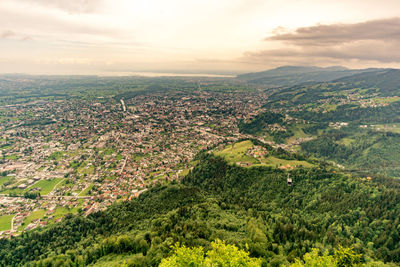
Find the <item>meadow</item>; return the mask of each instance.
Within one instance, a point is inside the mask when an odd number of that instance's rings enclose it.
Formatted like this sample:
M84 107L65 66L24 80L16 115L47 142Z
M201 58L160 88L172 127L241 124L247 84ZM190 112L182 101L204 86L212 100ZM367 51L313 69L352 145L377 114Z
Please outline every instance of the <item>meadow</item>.
M6 215L0 216L0 231L4 231L12 229L11 228L11 224L12 218L15 216L12 214L10 215Z
M214 152L215 155L223 157L227 161L231 164L248 164L248 167L255 167L262 166L277 167L290 165L292 167L302 166L305 167L310 167L315 166L307 161L286 159L275 157L277 156L268 155L256 158L246 154L248 150L254 146L253 142L250 140L240 142L231 144L227 146L222 150Z

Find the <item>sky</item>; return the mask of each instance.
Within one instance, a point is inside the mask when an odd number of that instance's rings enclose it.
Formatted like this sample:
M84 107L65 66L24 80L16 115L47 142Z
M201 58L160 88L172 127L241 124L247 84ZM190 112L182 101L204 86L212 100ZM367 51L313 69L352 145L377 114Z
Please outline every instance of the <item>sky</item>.
M310 65L323 66L342 65L350 68L387 67L400 68L400 0L394 0L251 0L0 0L0 73L125 75L140 72L171 73L198 73L231 74L260 71L284 65Z

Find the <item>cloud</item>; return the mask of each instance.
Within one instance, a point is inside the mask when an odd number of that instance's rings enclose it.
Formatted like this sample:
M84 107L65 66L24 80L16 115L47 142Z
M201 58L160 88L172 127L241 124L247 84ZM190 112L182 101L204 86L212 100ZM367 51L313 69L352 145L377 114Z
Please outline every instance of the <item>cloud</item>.
M283 41L289 44L302 46L303 45L311 45L315 46L324 45L334 45L356 41L365 40L400 41L400 18L389 18L391 19L374 20L360 23L350 24L342 24L320 25L308 27L302 27L297 29L293 32L279 33L279 31L273 36L265 38L264 40ZM281 27L280 31L287 30Z
M258 51L249 51L244 53L242 60L249 62L259 63L264 62L277 62L285 64L306 64L310 63L314 64L323 63L347 64L346 62L364 62L372 61L382 63L400 63L400 18L391 18L387 19L375 20L352 24L341 24L319 25L298 28L290 33L286 28L280 27L272 31L273 35L263 39L269 47L279 47L274 49L268 48Z
M5 30L2 32L0 32L0 40L3 39L10 39L24 41L30 41L34 40L33 36L25 35L18 34L13 31L9 30Z
M35 39L31 36L24 36L19 39L22 41L32 41Z
M38 5L52 8L56 8L65 11L69 13L92 13L96 11L102 5L103 1L104 0L17 0L19 1L34 5Z
M0 38L4 39L3 35L7 35L6 37L17 40L28 41L33 40L38 41L42 41L46 46L58 44L65 40L89 43L97 42L101 43L114 41L120 39L122 34L118 27L113 24L113 18L100 13L92 14L72 14L57 8L51 7L53 1L47 0L0 0L0 25L3 25L0 29ZM53 2L60 6L63 3L74 5L80 2L86 3L89 0L85 0L64 1L56 0ZM2 33L1 30L11 30L14 35ZM90 1L90 3L101 3L102 0ZM87 10L87 5L83 4L82 9ZM78 8L73 10L78 12Z
M15 36L15 33L14 32L9 30L6 30L0 33L0 39L5 39Z

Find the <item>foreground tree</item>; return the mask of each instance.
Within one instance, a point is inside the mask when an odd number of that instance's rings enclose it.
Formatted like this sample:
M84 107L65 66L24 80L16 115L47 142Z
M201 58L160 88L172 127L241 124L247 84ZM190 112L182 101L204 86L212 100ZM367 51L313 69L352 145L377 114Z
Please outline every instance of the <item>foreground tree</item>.
M189 266L193 267L228 266L261 266L261 260L259 259L249 257L249 253L239 249L235 246L226 244L223 241L217 240L211 243L212 249L205 254L202 247L188 248L177 244L173 247L175 253L171 256L162 260L160 267L180 267Z
M387 267L396 265L391 263L386 264L382 262L374 261L375 262L361 263L362 255L354 253L353 248L347 248L340 246L335 250L334 255L330 255L327 249L321 256L319 249L314 248L311 252L307 253L303 256L303 261L296 259L295 263L291 264L290 267L341 267L362 266L367 267L378 266Z

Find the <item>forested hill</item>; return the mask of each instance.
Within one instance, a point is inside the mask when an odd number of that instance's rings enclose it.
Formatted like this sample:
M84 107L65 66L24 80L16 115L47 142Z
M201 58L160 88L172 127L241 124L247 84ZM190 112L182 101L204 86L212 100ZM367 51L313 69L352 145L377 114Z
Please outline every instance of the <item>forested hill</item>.
M398 97L400 92L400 70L396 69L367 69L365 72L345 77L328 82L311 83L305 84L299 84L289 87L279 89L269 97L267 107L273 107L280 104L286 107L295 107L300 108L306 105L311 108L314 103L318 105L322 108L327 104L333 105L354 104L358 107L364 101L372 101L378 104L389 104L393 102L397 102L397 99L392 99L392 97Z
M363 73L350 76L339 79L333 82L343 83L347 83L350 88L357 88L366 89L375 88L379 89L379 95L384 96L391 96L398 95L400 88L400 70L396 69L384 69L382 70L378 70L371 72Z
M377 69L367 72L346 77L330 82L304 84L295 86L277 89L269 96L265 105L266 111L261 113L247 121L241 121L238 125L240 132L256 135L260 138L270 139L279 144L293 145L293 139L301 143L296 149L304 154L327 160L331 160L349 169L360 169L400 178L400 148L399 144L400 136L400 70L394 69ZM279 124L278 128L272 125Z
M205 152L197 157L198 163L190 173L179 183L153 187L137 199L116 203L107 210L93 214L85 218L78 215L70 215L60 223L24 233L9 240L0 240L0 266L83 266L87 265L106 266L115 266L121 263L130 266L155 266L171 253L171 246L177 242L192 247L201 246L208 250L212 241L219 239L249 251L250 256L260 258L266 266L278 266L289 263L315 248L331 253L340 246L352 247L355 253L362 254L361 263L376 264L372 260L400 263L400 180L375 176L370 179L348 176L324 164L314 168L299 168L289 171L268 167L244 168L229 164L221 158ZM288 175L293 179L293 185L288 187L287 180Z
M284 66L265 71L238 75L237 78L240 80L244 80L253 84L263 85L269 87L282 87L298 85L300 84L314 82L326 82L361 73L373 71L377 69L348 69L340 66L336 66L324 68L313 66Z

